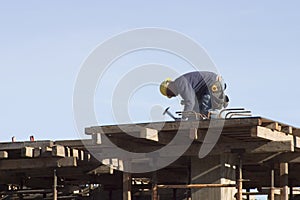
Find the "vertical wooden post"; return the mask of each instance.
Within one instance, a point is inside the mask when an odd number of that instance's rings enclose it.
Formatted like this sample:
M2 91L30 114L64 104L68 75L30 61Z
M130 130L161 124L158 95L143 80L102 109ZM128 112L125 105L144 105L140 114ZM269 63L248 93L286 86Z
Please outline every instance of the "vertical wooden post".
M274 175L274 168L271 169L271 172L270 176L271 174L270 178L271 176L270 183L270 189L269 200L275 200L275 196L274 191L275 187L274 189L274 180L275 182Z
M191 168L191 158L189 158L188 162L188 166L187 171L188 177L187 184L191 184L192 183ZM186 192L186 200L192 200L192 196L191 198L192 192L190 191L192 191L189 187Z
M157 188L157 184L153 184L152 189L152 200L158 200L158 193Z
M239 164L238 165L238 172L237 187L237 200L243 200L242 195L243 197L242 192L243 187L242 182L242 159L241 155L238 155Z
M281 193L281 200L288 200L288 163L280 163L280 177Z
M56 169L54 169L53 174L53 200L57 200L57 176Z
M156 172L153 172L152 183L152 200L160 200L158 199L158 195L157 180L157 176Z
M123 173L123 200L131 200L131 174L124 172Z

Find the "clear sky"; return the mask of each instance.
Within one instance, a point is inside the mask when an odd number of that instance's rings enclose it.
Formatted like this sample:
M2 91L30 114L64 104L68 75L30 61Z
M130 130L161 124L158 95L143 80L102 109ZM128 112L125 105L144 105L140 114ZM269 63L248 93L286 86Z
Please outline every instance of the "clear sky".
M172 29L191 37L205 48L227 82L232 107L244 107L251 110L255 114L300 127L299 106L300 92L299 88L300 44L300 24L299 1L225 1L78 1L71 0L59 1L12 1L0 1L0 87L1 93L0 116L0 141L10 141L12 136L16 136L17 140L27 140L31 134L37 139L71 139L78 138L73 118L72 97L76 78L82 64L92 50L99 44L114 35L130 29L148 27L158 27ZM153 105L172 106L173 113L178 108L176 100L170 101L160 96L156 87L147 87L140 93L136 93L128 107L134 122L149 121L149 114ZM168 64L182 73L189 70L183 61L163 53L149 51L128 56L121 59L115 64L110 80L117 80L126 67L152 62ZM94 99L97 116L101 116L101 124L114 123L107 102L111 102L106 94L107 90L100 91L101 82ZM117 69L123 64L122 70Z

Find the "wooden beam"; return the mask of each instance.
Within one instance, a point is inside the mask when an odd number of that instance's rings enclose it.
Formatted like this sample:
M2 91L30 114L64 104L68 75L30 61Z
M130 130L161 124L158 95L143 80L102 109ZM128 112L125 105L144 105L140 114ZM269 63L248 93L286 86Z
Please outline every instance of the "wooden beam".
M97 175L100 174L113 174L113 170L114 170L112 166L104 165L102 165L88 172L87 174Z
M41 156L44 157L51 157L52 155L52 147L44 146L43 148L42 146L41 152Z
M34 147L33 153L35 158L38 157L40 157L42 153L42 148L40 147L36 147L35 149Z
M288 188L288 163L280 163L280 183L281 187L280 198L282 200L288 200L288 191L289 193Z
M30 159L14 159L0 160L0 170L13 170L32 169L48 168L57 167L72 167L77 166L77 163L75 158L74 157L64 158L54 158L51 157L47 158L33 158L29 160Z
M53 174L53 200L57 200L58 196L57 191L57 176L56 169L54 169Z
M71 156L74 157L79 158L79 150L77 149L71 149Z
M102 144L102 137L101 133L94 133L96 134L92 134L92 139L95 145L96 144Z
M251 136L254 137L263 139L267 140L276 141L285 141L290 140L288 141L293 141L293 139L294 139L292 135L286 135L285 133L274 130L271 130L271 129L259 126L257 126L251 129Z
M21 157L25 157L32 158L33 156L33 152L34 148L32 147L22 147L21 150Z
M56 145L61 145L67 147L75 148L80 149L84 148L84 146L89 145L87 146L92 145L93 145L93 140L91 139L84 139L80 140L58 140L53 143Z
M185 189L192 188L190 189L197 188L212 188L229 187L236 187L236 184L188 184L184 185L157 185L158 188L163 189Z
M289 140L285 140L287 141L274 141L254 142L227 142L229 143L222 142L218 143L215 148L220 149L220 153L223 151L228 152L232 149L244 149L246 153L269 153L275 152L273 153L282 152L289 152L294 151L294 145L293 141Z
M280 124L277 122L272 122L266 125L262 125L265 127L273 130L280 131L281 131L281 127L282 128Z
M220 119L209 120L201 121L181 121L179 122L175 121L169 122L158 122L150 123L130 124L118 125L100 126L96 126L90 127L85 129L85 133L88 135L92 135L98 133L112 134L117 133L128 132L132 133L141 131L142 127L152 128L150 129L160 130L160 132L169 131L188 130L192 128L208 129L211 125L213 123L217 121L224 121L224 128L230 128L247 127L258 126L262 124L261 118L252 118L243 118L226 120Z
M38 141L32 142L28 141L22 142L12 142L0 143L0 150L11 150L20 149L24 147L31 147L35 148L42 147L49 147L53 146L53 142L49 140L45 140L47 141Z
M123 200L131 200L131 174L124 172L123 173Z
M4 159L8 158L8 152L6 151L0 151L0 159Z
M240 154L238 157L239 162L238 167L238 176L236 180L237 186L237 195L236 199L239 200L243 200L243 193L242 195L243 191L242 192L243 188L243 181L242 176L243 178L242 173L242 158Z
M79 150L79 160L83 161L85 158L85 152L83 150Z
M300 136L300 129L294 128L293 131L293 135L296 136Z
M65 157L66 155L65 151L65 147L61 145L56 145L52 147L52 156L59 157Z
M154 141L158 142L158 131L154 129L146 128L142 128L140 132L140 138L144 138L145 139Z
M273 167L270 172L271 173L270 176L270 188L269 199L271 200L275 200L275 173Z
M239 141L233 142L227 142L221 141L219 142L218 142L210 153L210 155L217 155L225 152L227 153L231 153L233 149L244 149L246 154L247 153L257 154L264 153L268 153L289 152L293 152L294 150L294 145L293 141L276 141L254 142L243 142ZM186 147L183 145L169 145L168 147L170 150L166 152L161 152L160 155L162 157L172 157L181 156L181 151L177 151ZM197 156L199 152L200 146L201 148L201 143L193 143L185 152L183 155L188 156ZM147 148L146 146L145 149Z
M283 126L281 131L287 134L293 134L293 127L289 126Z

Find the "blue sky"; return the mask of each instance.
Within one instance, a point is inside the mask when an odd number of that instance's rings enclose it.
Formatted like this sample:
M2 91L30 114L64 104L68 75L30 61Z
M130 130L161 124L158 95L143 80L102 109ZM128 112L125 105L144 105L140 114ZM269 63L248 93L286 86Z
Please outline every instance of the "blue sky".
M92 50L99 44L112 36L124 31L136 28L151 27L158 27L172 29L191 37L205 48L227 82L229 95L231 100L230 107L243 107L252 110L254 114L266 117L300 127L299 110L298 104L300 96L298 82L300 60L299 56L300 48L299 1L237 1L106 1L27 1L0 1L0 23L1 27L0 36L0 87L1 93L0 116L0 141L9 141L12 136L16 136L17 140L27 140L31 134L37 139L71 139L78 138L73 118L72 97L76 78L82 64ZM152 106L160 104L164 106L172 105L173 113L177 108L177 99L170 101L158 95L156 87L148 87L133 97L129 108L134 122L148 121ZM129 67L135 65L151 62L160 62L171 65L180 72L189 71L188 66L182 61L169 55L149 51L142 54L131 55L127 58L123 58L114 66L116 70L112 73L110 77L119 78L115 75L124 71L118 69L122 65ZM95 98L95 105L97 116L102 116L103 124L114 123L110 111L105 102L110 102L105 90L101 91L97 90Z

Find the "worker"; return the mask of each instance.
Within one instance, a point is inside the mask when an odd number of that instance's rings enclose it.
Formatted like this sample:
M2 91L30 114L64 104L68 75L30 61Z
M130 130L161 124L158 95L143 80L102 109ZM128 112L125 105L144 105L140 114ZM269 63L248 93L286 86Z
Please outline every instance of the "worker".
M173 81L169 78L162 82L160 86L160 91L165 97L171 98L180 95L183 99L182 103L184 107L185 114L189 111L193 111L200 114L206 118L209 118L210 111L216 110L220 110L227 107L229 102L229 98L224 92L226 88L226 84L223 82L222 77L213 72L205 71L197 71L193 72L187 73L179 77Z

